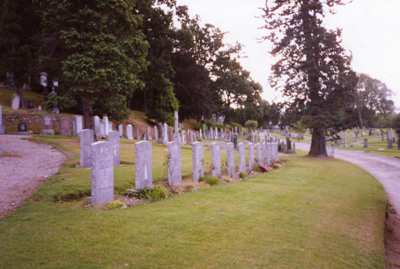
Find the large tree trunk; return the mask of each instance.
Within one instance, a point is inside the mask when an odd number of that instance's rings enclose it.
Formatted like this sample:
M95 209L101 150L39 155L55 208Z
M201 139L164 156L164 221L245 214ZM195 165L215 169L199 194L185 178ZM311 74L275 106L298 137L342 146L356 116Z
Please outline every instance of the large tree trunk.
M82 109L84 120L84 127L88 129L91 129L93 126L92 115L93 117L92 103L90 99L91 98L82 98Z
M309 154L309 156L314 157L327 157L326 142L325 136L323 130L319 128L314 128L312 132L312 139L311 146Z

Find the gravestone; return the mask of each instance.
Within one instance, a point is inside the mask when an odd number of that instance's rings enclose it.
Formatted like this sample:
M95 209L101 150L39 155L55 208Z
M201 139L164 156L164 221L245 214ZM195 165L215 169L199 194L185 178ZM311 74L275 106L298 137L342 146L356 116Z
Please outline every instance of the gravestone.
M75 115L74 118L74 135L79 136L80 133L83 129L83 116L79 115Z
M167 123L164 123L163 125L162 142L165 145L167 145L169 140L168 135L168 127Z
M264 165L263 160L263 156L262 145L261 143L257 143L255 146L256 150L256 161L259 166L260 166Z
M192 162L193 180L196 184L197 183L199 182L200 178L204 176L204 151L203 146L200 142L196 142L192 144Z
M151 141L153 139L151 131L152 130L151 127L147 127L147 140Z
M108 136L108 134L110 130L109 120L107 116L103 116L103 121L102 119L103 127L103 136Z
M124 125L123 124L119 124L118 126L118 130L120 137L123 137L124 135Z
M220 145L217 143L212 143L211 146L212 164L212 176L217 177L221 177L221 162Z
M66 117L60 117L60 135L65 136L72 136L72 126L73 124L70 118Z
M110 202L114 200L114 185L113 146L108 142L103 141L91 144L92 167L91 180L91 201L93 205L98 206L103 206Z
M95 116L93 117L94 129L96 137L101 137L101 120L99 116Z
M80 166L84 168L88 168L92 167L91 145L93 144L94 140L94 134L93 130L89 129L85 129L81 131L79 135L80 139Z
M364 139L363 147L366 149L368 148L368 140L369 139L365 138Z
M126 128L126 135L128 140L133 140L133 126L130 124L128 124Z
M159 140L159 134L157 126L155 126L153 127L154 131L154 139L157 143Z
M248 167L249 171L253 171L255 162L254 148L254 144L252 143L250 143L248 144L249 148L249 154Z
M388 129L387 134L387 148L389 149L393 149L393 134L392 129Z
M109 141L112 146L113 150L113 154L114 166L119 166L120 164L120 137L119 132L115 131L111 131L113 132L109 132L107 139Z
M268 166L272 165L273 161L273 144L269 142L268 142L264 144L264 153L265 153L264 157L265 159L264 163ZM283 143L284 147L286 144L287 143Z
M181 161L181 149L179 144L175 141L167 143L168 151L168 182L170 186L174 187L178 187L183 184L182 183Z
M152 146L150 142L146 141L140 141L135 144L135 157L136 155L135 168L136 173L135 178L135 186L136 190L141 190L147 188L153 188L152 163Z
M238 144L239 160L239 173L243 173L247 172L246 163L246 157L245 144L241 142L241 143Z
M235 176L235 171L234 152L234 144L232 143L227 143L226 146L226 158L227 174L230 178L234 178Z
M43 118L43 124L44 128L42 130L42 135L54 135L55 133L54 129L53 128L53 121L51 117L52 116L46 115Z
M3 119L2 106L0 106L0 135L5 134L5 128L3 123Z
M20 109L21 101L21 97L19 95L15 95L12 100L11 106L13 110L16 110Z

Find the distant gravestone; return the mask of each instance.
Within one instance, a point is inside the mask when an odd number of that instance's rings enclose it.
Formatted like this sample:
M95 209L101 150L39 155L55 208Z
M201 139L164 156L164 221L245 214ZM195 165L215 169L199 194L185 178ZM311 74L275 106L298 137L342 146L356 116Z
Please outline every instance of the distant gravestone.
M159 140L159 134L157 126L155 126L153 127L154 131L154 139L157 143Z
M250 143L248 144L249 148L249 156L248 167L249 171L253 171L255 162L254 145L253 143Z
M262 144L261 143L257 143L255 146L256 150L256 161L259 166L260 166L264 165L263 158Z
M169 140L168 135L168 126L165 122L163 125L163 129L162 142L165 145L167 145Z
M94 116L93 119L94 128L96 137L101 137L101 120L99 116Z
M80 166L84 168L89 168L92 166L91 147L94 141L94 134L93 130L89 129L83 129L79 135L80 139Z
M128 140L133 140L133 126L130 124L128 124L126 128L127 128L126 131L126 135Z
M150 142L146 141L140 141L135 144L135 154L136 158L135 165L135 169L136 173L135 178L135 186L136 190L141 190L147 188L153 188L152 165L152 146Z
M110 130L110 124L109 120L107 116L103 116L103 121L102 119L103 127L103 136L108 136L108 134Z
M91 148L92 162L91 185L91 201L93 205L98 206L103 206L110 202L114 200L114 168L113 164L114 160L113 155L113 148L111 143L102 141L103 142L97 142L92 144Z
M273 144L268 142L264 144L264 161L265 159L264 163L269 166L272 164L273 160ZM286 146L286 143L285 143L282 145Z
M239 158L239 173L243 173L247 172L246 163L246 157L245 144L241 142L241 143L238 144Z
M19 95L15 95L12 100L11 104L11 108L14 110L16 110L20 109L21 101L21 97Z
M182 185L182 181L181 162L181 149L179 143L178 143L174 141L167 144L168 148L168 182L170 186L174 187L178 187Z
M364 139L363 147L366 149L368 148L368 140L369 139L365 138Z
M234 152L234 144L232 143L227 143L226 146L226 160L227 174L230 178L234 178L235 176L235 171Z
M66 117L60 117L60 134L63 136L72 136L72 126L73 124L70 118Z
M74 118L74 134L75 136L79 136L80 132L83 130L83 116L79 115L75 115Z
M3 123L3 119L2 106L0 106L0 135L5 134L5 128Z
M119 124L118 126L118 130L120 137L123 137L124 135L124 128L123 124Z
M220 146L218 143L214 143L212 144L211 145L212 164L212 176L217 177L221 177L221 161Z
M109 141L112 146L113 150L113 154L114 166L119 166L120 164L120 137L119 132L115 131L111 131L113 132L109 132L107 139Z
M196 142L192 144L192 162L193 180L196 184L197 183L199 182L200 178L204 176L204 151L203 146L200 142Z
M387 132L387 148L389 149L393 149L393 134L392 129L389 129Z
M44 128L43 128L41 133L44 135L54 135L55 133L54 129L53 128L53 121L51 116L47 115L46 114L43 118L43 124Z

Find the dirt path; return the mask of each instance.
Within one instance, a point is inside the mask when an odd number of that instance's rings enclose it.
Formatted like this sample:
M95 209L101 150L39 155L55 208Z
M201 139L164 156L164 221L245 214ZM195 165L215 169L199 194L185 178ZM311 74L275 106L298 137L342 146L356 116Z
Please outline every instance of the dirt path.
M29 198L40 184L48 177L56 173L66 158L64 155L50 146L42 144L38 144L22 139L25 137L9 135L0 135L0 219L13 211L23 203L25 199Z
M385 236L387 268L400 268L400 160L395 158L385 157L363 152L342 150L335 150L335 157L357 165L367 171L379 180L383 186L388 196L389 202L386 219L386 232ZM308 150L310 146L304 144L297 145L299 149Z

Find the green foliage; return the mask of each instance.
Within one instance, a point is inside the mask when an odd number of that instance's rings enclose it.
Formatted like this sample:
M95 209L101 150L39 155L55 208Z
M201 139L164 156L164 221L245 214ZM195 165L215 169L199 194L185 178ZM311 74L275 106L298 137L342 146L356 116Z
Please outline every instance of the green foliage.
M249 129L254 130L258 128L258 122L254 120L249 120L245 122L245 127Z
M243 172L242 171L239 175L240 179L244 179L249 175L247 173Z
M105 209L110 210L123 208L125 205L122 201L118 200L115 200L109 203L105 206Z
M170 193L165 187L161 186L156 186L152 188L147 188L137 191L135 191L132 195L138 199L143 199L148 200L153 202L155 201L159 201L168 198L170 195Z
M205 176L200 178L200 182L205 182L211 186L219 185L220 183L220 182L219 178L211 176Z

